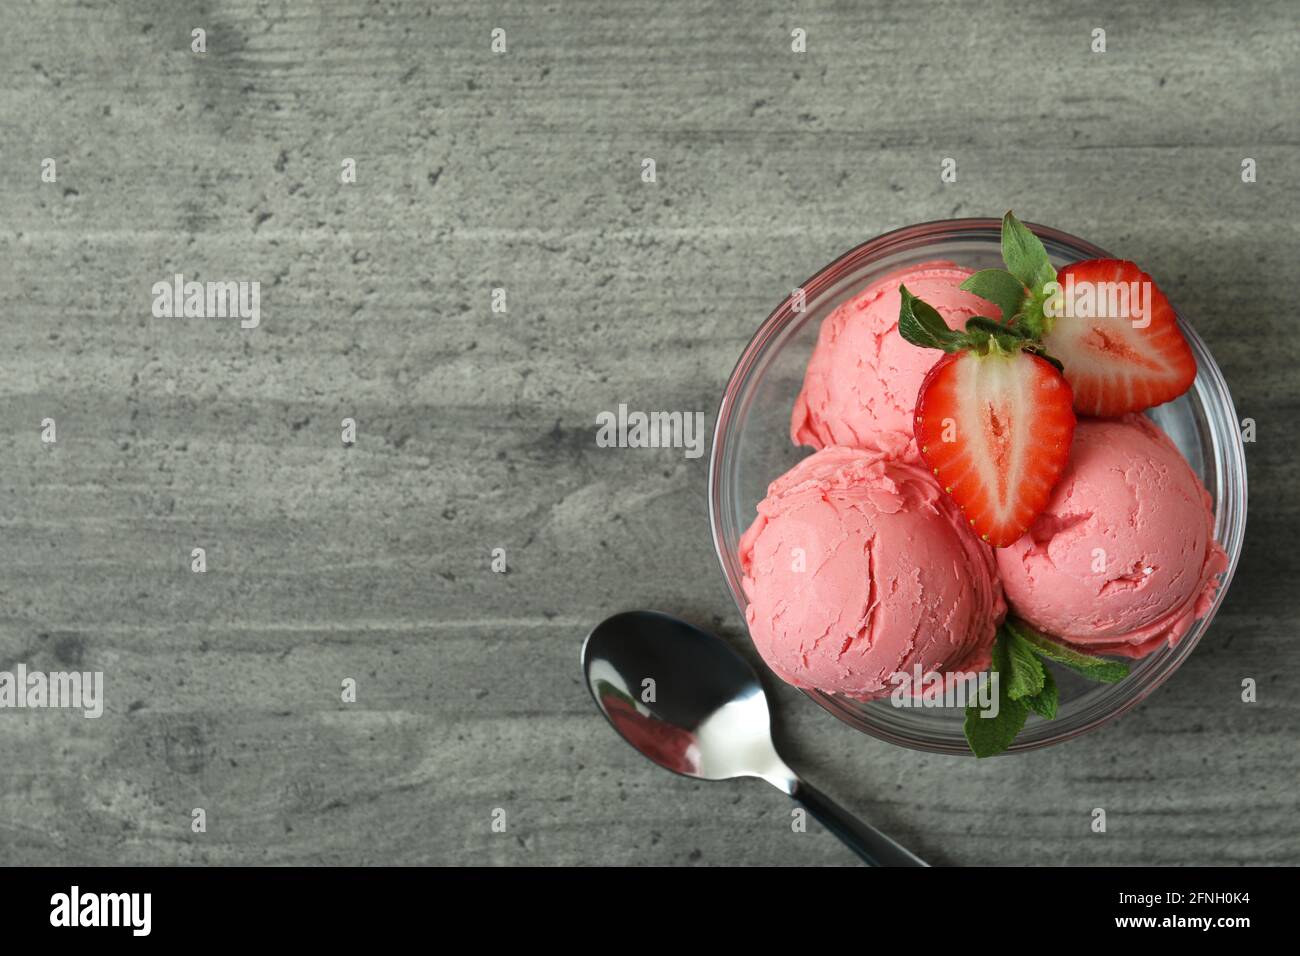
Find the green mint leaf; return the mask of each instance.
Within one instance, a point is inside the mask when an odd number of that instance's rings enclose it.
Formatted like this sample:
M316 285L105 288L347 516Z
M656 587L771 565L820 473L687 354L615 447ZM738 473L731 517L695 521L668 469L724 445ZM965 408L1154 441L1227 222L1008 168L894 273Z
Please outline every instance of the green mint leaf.
M1016 700L1035 696L1043 690L1046 681L1045 670L1035 651L1034 646L1011 629L1003 628L1002 642L1005 646L1009 673L1004 673L1001 679L1010 698Z
M1002 221L1001 244L1003 258L1009 272L1033 295L1041 296L1044 284L1056 280L1056 273L1040 240L1009 211Z
M1104 659L1083 653L1045 636L1018 619L1009 619L1004 624L1004 629L1015 633L1031 645L1039 656L1067 667L1092 680L1103 683L1114 683L1129 675L1129 664Z
M985 717L978 706L971 705L966 708L963 729L970 748L975 755L981 758L995 755L1004 751L1009 747L1026 722L1030 710L1024 700L1014 700L1008 694L1008 682L1005 676L1010 667L1006 644L1000 634L994 645L990 674L998 674L998 711L996 717Z
M1022 699L1028 708L1046 719L1055 719L1058 707L1058 691L1050 669L1044 668L1044 685L1041 691L1035 696Z
M898 328L903 338L911 344L923 348L934 348L949 352L959 351L969 343L964 333L953 331L933 307L911 294L904 286L900 285L900 310Z
M988 269L977 272L961 283L960 288L976 295L997 306L1001 311L1003 325L1009 325L1011 321L1022 309L1026 294L1026 289L1016 277L1007 271L999 269Z
M998 716L991 718L984 717L977 706L966 707L963 729L972 752L979 758L993 756L1006 750L1023 727L1028 717L1029 709L1025 701L1005 698L1000 694Z

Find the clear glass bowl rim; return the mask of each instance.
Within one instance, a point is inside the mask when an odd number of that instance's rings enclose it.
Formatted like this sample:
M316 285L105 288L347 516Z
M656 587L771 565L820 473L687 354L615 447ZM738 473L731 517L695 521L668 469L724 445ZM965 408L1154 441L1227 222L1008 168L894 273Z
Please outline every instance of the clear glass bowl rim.
M1023 752L1064 742L1119 718L1168 679L1196 647L1224 600L1240 558L1246 522L1247 492L1245 456L1235 409L1223 374L1199 335L1178 312L1180 326L1198 361L1198 375L1193 387L1208 421L1215 472L1215 536L1228 555L1228 567L1221 577L1211 608L1175 648L1166 651L1158 669L1116 702L1104 698L1084 708L1065 721L1043 721L1023 732L1005 753ZM708 507L712 539L723 577L743 618L745 609L738 556L725 546L722 522L723 492L737 411L753 370L774 337L796 317L789 295L770 313L750 339L732 371L717 410L708 472ZM890 231L850 249L799 286L810 304L847 274L880 256L950 239L997 238L1002 221L992 218L963 218L919 223ZM862 711L836 695L805 689L804 693L853 728L899 746L928 752L971 755L964 742L899 732L868 720ZM1093 244L1057 229L1030 222L1025 224L1045 242L1065 248L1080 258L1114 258L1110 253ZM1132 676L1114 687L1136 683Z

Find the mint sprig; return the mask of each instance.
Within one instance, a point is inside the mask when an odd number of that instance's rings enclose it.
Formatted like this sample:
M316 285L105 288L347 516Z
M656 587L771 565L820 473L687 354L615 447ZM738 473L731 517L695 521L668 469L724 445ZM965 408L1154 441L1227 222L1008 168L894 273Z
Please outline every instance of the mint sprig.
M1070 667L1090 679L1106 683L1117 681L1129 673L1128 665L1095 657L1074 650L1041 634L1018 619L1008 617L1000 628L993 647L989 673L998 675L998 711L995 717L985 717L978 705L967 705L963 729L970 748L977 757L993 756L1009 748L1032 712L1048 720L1055 719L1059 705L1057 685L1050 669L1043 664L1044 660Z
M1057 713L1059 700L1056 685L1050 669L1044 667L1044 687L1040 692L1032 697L1025 698L1025 702L1032 711L1049 720L1055 719Z
M966 706L963 728L965 736L972 751L978 757L988 757L1003 752L1009 747L1025 724L1029 711L1028 705L1021 699L1013 699L1009 693L1012 665L1003 636L1000 631L992 649L992 659L989 670L990 676L997 674L997 712L995 716L986 716L978 705Z
M1004 628L1001 637L1006 649L1007 658L1010 664L1008 683L1008 694L1013 700L1036 696L1045 687L1045 669L1029 643L1018 636L1014 631Z
M1088 679L1101 683L1114 683L1129 675L1130 669L1127 663L1100 658L1081 652L1048 637L1017 618L1008 618L1002 629L1014 634L1021 642L1029 645L1038 656L1070 668Z

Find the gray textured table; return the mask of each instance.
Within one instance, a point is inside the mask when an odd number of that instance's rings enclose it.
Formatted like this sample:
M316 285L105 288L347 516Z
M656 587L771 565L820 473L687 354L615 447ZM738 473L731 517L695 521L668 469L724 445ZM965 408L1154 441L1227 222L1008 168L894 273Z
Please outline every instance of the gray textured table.
M1209 342L1259 440L1250 446L1251 526L1238 577L1210 635L1173 680L1122 721L1062 748L986 763L906 752L852 732L785 687L775 693L790 759L845 802L938 863L1296 863L1300 706L1285 686L1300 661L1296 590L1300 526L1294 281L1300 217L1300 23L1294 2L1110 4L1086 13L1018 3L821 3L739 8L727 3L81 2L46 0L0 7L0 351L3 355L0 666L104 671L107 709L98 721L65 711L0 711L0 863L850 863L853 858L820 828L792 834L787 802L758 782L693 786L639 760L595 714L575 666L580 637L607 612L654 605L714 627L751 653L712 556L704 500L706 464L675 451L598 449L594 416L607 408L712 409L754 326L791 287L847 248L906 222L1016 210L1143 261ZM174 275L261 282L261 326L241 332L235 320L154 318L151 287ZM1244 676L1259 681L1259 703L1238 701ZM1108 833L1089 831L1094 806L1107 807ZM944 156L958 160L958 182L939 182ZM1093 27L1107 30L1107 53L1089 52ZM191 548L206 548L208 572L191 572ZM1258 182L1241 182L1242 158L1258 160ZM341 442L342 418L357 420L356 446ZM506 548L509 573L491 572L495 547ZM505 288L508 313L492 312L492 289ZM807 30L807 52L790 51L794 28ZM643 158L656 159L657 183L642 182ZM45 418L57 422L57 444L40 441ZM346 677L357 681L357 703L339 699ZM205 29L207 53L191 52L193 29ZM340 182L344 159L355 159L356 183Z

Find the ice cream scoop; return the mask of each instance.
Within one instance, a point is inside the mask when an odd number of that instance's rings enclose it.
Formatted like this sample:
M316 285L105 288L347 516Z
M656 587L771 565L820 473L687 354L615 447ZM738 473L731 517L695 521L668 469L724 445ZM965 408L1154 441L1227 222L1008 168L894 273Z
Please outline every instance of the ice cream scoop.
M1139 415L1113 420L1081 419L1076 427L1070 460L1047 506L1021 539L996 553L1006 597L1014 612L1034 627L1092 652L1138 658L1177 642L1211 605L1220 572L1227 568L1226 554L1214 539L1210 496L1172 442L1153 422Z
M904 284L916 296L934 306L951 328L959 329L973 316L1000 317L996 306L958 287L973 271L945 261L933 261L885 276L842 304L824 320L792 412L791 436L794 443L820 449L834 444L901 454L914 453L912 422L918 390L925 375L941 354L914 346L903 340L897 332L900 305L899 284Z
M892 692L897 674L975 672L984 671L1005 606L991 551L966 529L955 506L921 467L877 453L833 445L810 456L772 483L739 547L749 631L760 654L776 674L789 683L868 700Z

